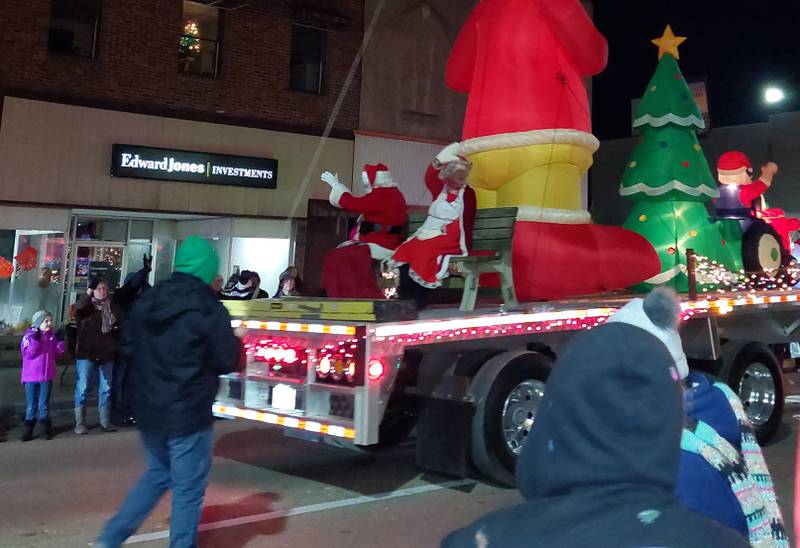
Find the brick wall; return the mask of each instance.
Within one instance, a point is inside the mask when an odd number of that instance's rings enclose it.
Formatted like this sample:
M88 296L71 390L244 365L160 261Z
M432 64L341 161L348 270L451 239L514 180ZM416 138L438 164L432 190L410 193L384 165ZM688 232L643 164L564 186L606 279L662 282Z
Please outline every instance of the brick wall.
M0 94L19 95L124 110L257 126L271 123L277 129L317 132L326 124L351 64L361 43L363 30L363 0L328 0L324 9L351 20L351 26L330 31L328 37L322 96L288 91L291 32L295 2L291 0L251 0L246 8L223 12L220 72L216 79L178 72L178 46L182 25L182 1L175 0L103 0L95 60L47 52L50 1L46 0L3 0L0 4L0 18L3 28L0 38ZM358 127L360 83L360 72L354 80L335 124L337 130L348 131Z

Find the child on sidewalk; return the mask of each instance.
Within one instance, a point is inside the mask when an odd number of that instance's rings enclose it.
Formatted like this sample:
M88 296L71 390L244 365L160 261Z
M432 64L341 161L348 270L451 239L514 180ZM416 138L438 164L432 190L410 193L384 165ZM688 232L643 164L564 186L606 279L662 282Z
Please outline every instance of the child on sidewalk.
M21 350L23 359L21 381L25 388L26 402L26 413L22 441L26 442L32 439L37 417L42 426L44 438L48 440L52 439L51 422L49 416L49 405L52 382L56 375L56 359L65 353L66 348L63 333L53 334L52 327L52 315L43 309L33 315L31 325L23 337L21 344Z

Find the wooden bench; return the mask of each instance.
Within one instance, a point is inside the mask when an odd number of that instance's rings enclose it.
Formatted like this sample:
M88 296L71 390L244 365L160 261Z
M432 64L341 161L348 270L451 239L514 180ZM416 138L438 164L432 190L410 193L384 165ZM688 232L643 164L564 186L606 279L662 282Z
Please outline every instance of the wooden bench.
M450 271L465 278L460 307L462 311L474 310L478 294L480 273L499 273L501 282L501 293L505 308L511 310L519 308L514 287L512 271L512 241L517 212L517 207L477 209L473 229L473 239L471 252L484 252L488 254L451 258ZM410 212L407 228L409 237L422 225L427 216L426 212Z

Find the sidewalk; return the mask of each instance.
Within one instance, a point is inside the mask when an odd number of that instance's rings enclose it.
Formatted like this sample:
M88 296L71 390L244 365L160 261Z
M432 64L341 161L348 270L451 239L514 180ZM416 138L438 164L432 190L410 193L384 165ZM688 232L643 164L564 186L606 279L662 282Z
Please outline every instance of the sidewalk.
M0 442L7 440L11 441L16 439L16 429L24 422L25 404L25 397L23 388L20 381L21 369L17 367L0 367ZM58 374L53 383L50 406L52 422L55 430L59 433L71 430L74 424L73 406L73 397L75 385L75 368L73 364L68 366L58 366ZM96 406L96 396L90 398L89 408ZM64 384L60 385L61 374L66 369ZM93 421L96 415L89 412L89 422Z

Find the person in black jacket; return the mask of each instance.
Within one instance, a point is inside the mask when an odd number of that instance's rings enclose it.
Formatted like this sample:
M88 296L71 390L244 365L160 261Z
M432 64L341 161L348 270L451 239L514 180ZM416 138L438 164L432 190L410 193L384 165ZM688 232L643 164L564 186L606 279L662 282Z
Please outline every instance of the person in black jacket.
M134 307L123 334L122 349L129 359L137 388L135 411L148 464L144 474L128 495L116 514L105 526L95 545L105 547L118 547L135 532L168 488L173 489L169 546L195 546L198 526L212 458L212 405L218 389L218 376L237 370L240 361L241 344L232 329L230 317L210 286L218 272L218 257L213 248L201 237L193 236L185 240L176 252L175 271L172 277L144 293Z
M517 461L516 482L526 502L484 517L446 538L443 548L581 548L589 546L599 548L744 548L750 545L739 533L683 506L675 496L683 421L682 390L676 364L662 340L640 327L622 323L609 323L575 336L556 361L532 427Z
M128 367L128 361L123 354L117 362L114 369L112 386L113 418L117 424L121 423L132 427L136 423L134 415L133 404L135 396L135 385L132 381L132 375ZM112 299L114 303L120 307L125 317L129 316L134 304L145 291L150 289L149 277L153 258L146 255L143 258L143 268L136 272L130 273L126 276L123 286L116 290ZM124 321L120 329L124 332L125 326Z

